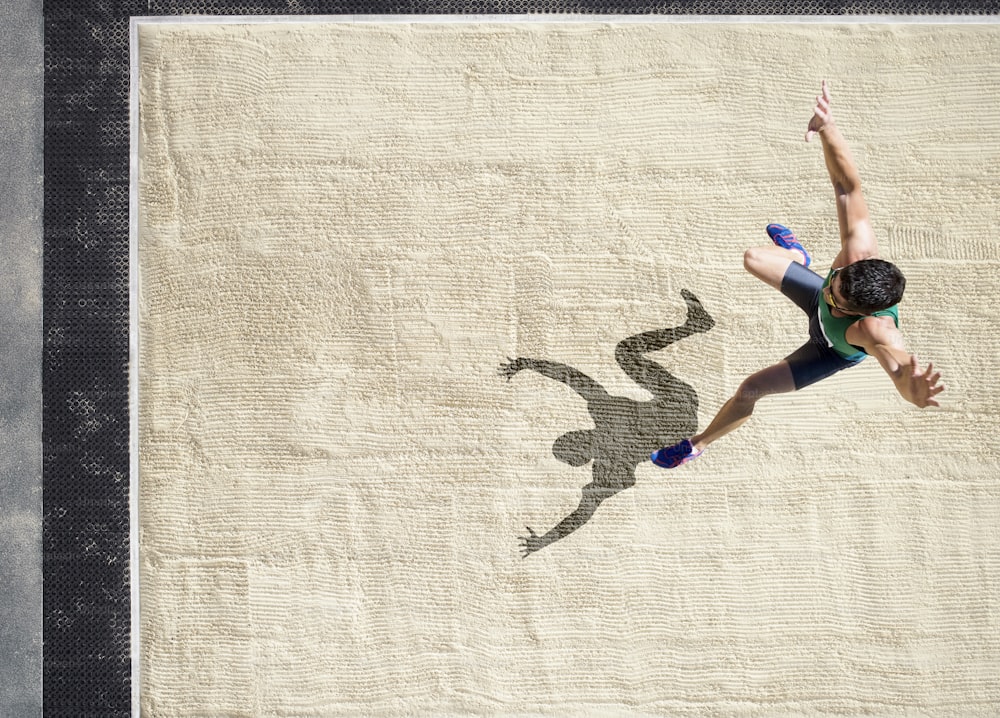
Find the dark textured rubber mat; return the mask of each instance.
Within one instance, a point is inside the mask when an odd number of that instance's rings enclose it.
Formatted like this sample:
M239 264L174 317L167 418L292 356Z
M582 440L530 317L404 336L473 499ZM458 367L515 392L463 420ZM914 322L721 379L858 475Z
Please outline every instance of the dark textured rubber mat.
M44 356L43 361L44 708L46 716L128 716L131 704L129 548L129 426L128 403L129 298L129 16L200 14L228 15L309 14L517 14L547 12L658 14L819 14L823 15L905 13L997 14L1000 3L946 0L910 3L892 0L769 2L763 0L630 2L441 0L429 2L328 2L301 0L238 3L221 1L51 0L45 4Z
M129 147L128 96L129 14L146 12L143 3L107 2L49 2L45 8L45 128L43 342L43 707L46 716L129 715L130 691L128 329L128 225Z

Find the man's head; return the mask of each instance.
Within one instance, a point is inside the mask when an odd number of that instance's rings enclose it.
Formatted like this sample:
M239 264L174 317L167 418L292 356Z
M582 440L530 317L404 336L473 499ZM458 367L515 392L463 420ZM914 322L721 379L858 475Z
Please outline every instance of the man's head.
M898 268L891 263L880 259L864 259L846 266L837 271L839 282L837 287L839 295L847 303L842 307L843 311L868 315L888 308L898 303L902 297L905 287L905 278Z

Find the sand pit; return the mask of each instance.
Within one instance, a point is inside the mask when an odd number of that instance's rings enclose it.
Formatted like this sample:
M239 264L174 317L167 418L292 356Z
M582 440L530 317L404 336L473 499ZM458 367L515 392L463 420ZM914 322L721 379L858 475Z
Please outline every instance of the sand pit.
M993 93L1000 82L1000 28L987 25L493 23L153 24L140 26L139 305L141 681L143 715L378 716L427 715L992 715L1000 703L1000 494L994 291L999 263L1000 122ZM669 474L647 463L577 531L523 560L518 549L526 526L545 532L577 507L595 469L557 461L552 446L565 433L595 428L595 416L574 388L530 370L505 381L497 367L510 356L555 362L588 378L614 399L621 438L654 397L621 369L614 349L626 337L685 324L684 289L697 297L716 324L646 354L693 392L660 418L676 433L690 419L702 428L745 375L782 358L806 338L806 318L789 301L742 270L742 255L773 221L793 227L825 270L838 250L837 215L819 144L802 141L821 78L829 78L838 120L858 160L881 249L909 278L900 316L909 348L946 375L941 409L921 411L903 402L874 360L801 392L764 401L751 421L690 465Z

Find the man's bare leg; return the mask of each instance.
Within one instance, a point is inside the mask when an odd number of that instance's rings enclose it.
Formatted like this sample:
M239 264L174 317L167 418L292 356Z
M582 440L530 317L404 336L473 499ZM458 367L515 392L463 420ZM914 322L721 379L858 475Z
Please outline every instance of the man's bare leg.
M783 360L752 375L743 381L737 391L723 406L704 432L693 436L690 441L694 451L699 452L716 440L738 428L750 417L758 400L772 394L795 391L795 383L790 366L787 361Z
M771 394L795 391L794 379L788 362L783 360L746 378L736 392L723 406L705 431L692 437L691 442L694 451L702 451L706 446L742 425L751 415L757 400ZM746 270L780 292L782 282L789 265L794 262L804 265L806 261L800 252L772 245L749 248L744 254L744 265Z
M805 259L800 252L772 245L749 248L744 255L744 266L747 271L770 286L780 291L782 281L789 266L793 261L805 266Z
M670 447L665 447L651 455L653 463L664 468L674 468L698 456L711 443L741 426L752 414L757 401L767 395L795 391L795 381L788 361L783 360L746 378L736 392L723 406L705 431ZM749 248L744 255L744 265L747 271L770 286L780 291L783 279L792 261L805 266L806 258L802 252L773 245Z

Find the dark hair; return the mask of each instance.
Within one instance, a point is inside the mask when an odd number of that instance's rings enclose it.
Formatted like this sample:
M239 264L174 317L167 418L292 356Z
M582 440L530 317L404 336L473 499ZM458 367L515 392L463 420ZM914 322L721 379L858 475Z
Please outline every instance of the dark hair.
M906 280L900 270L892 263L879 259L864 259L846 266L840 272L841 281L840 290L851 309L868 314L889 308L899 302L904 292Z

